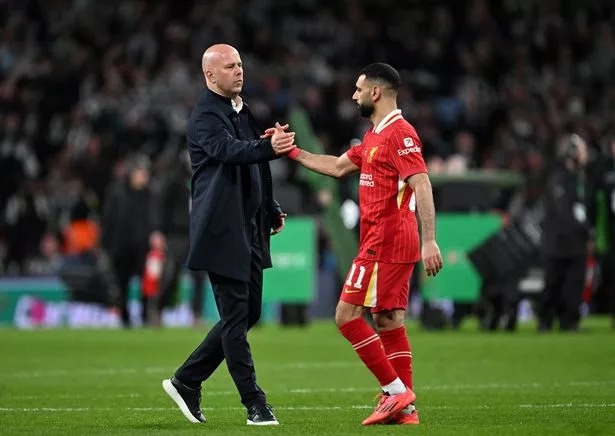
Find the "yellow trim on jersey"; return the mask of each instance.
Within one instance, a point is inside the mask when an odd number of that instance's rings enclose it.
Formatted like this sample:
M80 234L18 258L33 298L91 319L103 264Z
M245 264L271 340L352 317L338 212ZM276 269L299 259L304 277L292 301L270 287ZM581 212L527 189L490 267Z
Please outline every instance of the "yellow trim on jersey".
M398 184L398 188L397 203L398 209L401 209L403 198L404 195L408 186L400 177Z
M375 307L377 302L377 283L378 267L378 263L376 262L373 269L367 289L366 294L364 301L364 307Z

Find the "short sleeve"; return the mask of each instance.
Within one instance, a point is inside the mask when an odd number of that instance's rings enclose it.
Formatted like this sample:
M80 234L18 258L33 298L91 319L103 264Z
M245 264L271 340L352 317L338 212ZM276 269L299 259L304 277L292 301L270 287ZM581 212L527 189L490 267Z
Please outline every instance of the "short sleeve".
M353 146L346 152L347 156L356 166L360 168L361 167L363 152L363 144L359 144L354 146Z
M427 169L422 154L422 145L417 134L413 130L407 129L400 129L394 131L390 137L391 145L390 149L393 156L392 159L395 167L399 173L401 179L405 181L409 177L415 174L422 173L427 173Z

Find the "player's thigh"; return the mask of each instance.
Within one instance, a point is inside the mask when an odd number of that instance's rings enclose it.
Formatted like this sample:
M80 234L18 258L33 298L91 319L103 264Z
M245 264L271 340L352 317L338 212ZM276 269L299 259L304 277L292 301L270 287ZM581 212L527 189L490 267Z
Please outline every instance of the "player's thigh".
M372 301L376 291L378 268L378 262L355 258L349 270L343 285L340 296L340 301L356 306L365 307L373 307Z

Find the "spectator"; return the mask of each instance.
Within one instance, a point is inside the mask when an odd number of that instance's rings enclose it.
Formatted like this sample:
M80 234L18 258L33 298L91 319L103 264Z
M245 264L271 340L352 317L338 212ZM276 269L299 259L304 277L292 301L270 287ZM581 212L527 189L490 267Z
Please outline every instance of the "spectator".
M98 223L93 220L89 217L89 209L83 198L75 205L71 214L71 220L63 233L64 245L64 253L69 256L76 255L80 255L86 253L93 253L98 249L100 229Z
M563 140L558 155L559 159L551 174L546 188L545 212L543 236L545 283L538 315L539 319L538 331L550 331L556 318L559 323L559 329L563 331L574 331L578 329L580 318L580 308L585 277L587 250L589 239L589 226L586 209L588 203L586 175L584 170L588 160L588 152L586 142L574 133Z
M112 261L120 293L120 306L122 323L124 327L130 327L132 322L128 308L130 281L133 276L141 277L145 266L145 260L149 247L150 235L154 230L154 196L150 181L150 163L148 158L140 154L131 158L128 163L127 177L110 186L102 216L102 242ZM145 325L148 319L147 305L142 304L142 321ZM142 303L146 302L142 297Z

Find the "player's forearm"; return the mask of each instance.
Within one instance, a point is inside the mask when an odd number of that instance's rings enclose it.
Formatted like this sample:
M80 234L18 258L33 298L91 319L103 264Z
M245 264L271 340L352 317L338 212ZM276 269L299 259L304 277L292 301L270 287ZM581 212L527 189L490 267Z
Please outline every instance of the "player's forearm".
M416 185L414 190L416 197L417 207L421 224L421 233L423 242L431 241L435 240L435 208L433 198L432 187L429 180L426 176L421 182Z
M321 174L337 178L341 176L341 173L336 164L337 158L336 156L315 154L302 150L301 151L295 160L305 167Z

